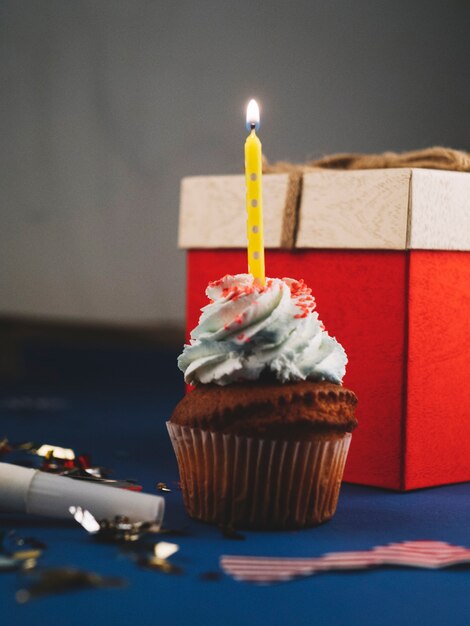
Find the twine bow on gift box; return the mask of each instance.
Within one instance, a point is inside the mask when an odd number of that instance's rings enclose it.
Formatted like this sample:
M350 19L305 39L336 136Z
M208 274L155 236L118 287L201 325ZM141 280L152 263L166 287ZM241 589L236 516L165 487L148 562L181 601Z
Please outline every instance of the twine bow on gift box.
M270 164L265 160L263 164L263 173L288 173L289 177L282 223L281 242L281 248L291 249L295 247L297 235L299 218L299 211L302 193L303 173L328 169L333 170L351 170L397 168L421 168L447 170L463 172L470 172L470 154L466 152L442 147L432 147L424 149L400 153L386 152L379 154L341 153L328 156L302 164L295 164L287 162L278 162L274 164Z

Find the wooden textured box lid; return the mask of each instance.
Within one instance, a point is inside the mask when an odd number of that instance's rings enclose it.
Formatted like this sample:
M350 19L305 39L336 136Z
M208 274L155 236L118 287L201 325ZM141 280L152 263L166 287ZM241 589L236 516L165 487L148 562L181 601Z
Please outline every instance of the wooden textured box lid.
M299 207L296 247L303 248L389 249L394 250L419 249L470 250L470 173L410 168L345 171L320 170L304 174ZM180 248L237 248L246 247L245 176L186 177L181 184L179 243ZM289 177L288 174L268 174L263 177L263 196L266 248L280 248Z

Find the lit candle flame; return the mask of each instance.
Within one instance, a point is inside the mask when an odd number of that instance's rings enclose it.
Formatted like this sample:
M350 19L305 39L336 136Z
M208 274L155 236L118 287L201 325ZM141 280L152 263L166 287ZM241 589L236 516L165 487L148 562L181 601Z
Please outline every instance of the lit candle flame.
M246 124L248 131L253 129L257 130L259 128L260 120L260 114L259 107L255 99L251 99L248 104L247 108L246 119Z

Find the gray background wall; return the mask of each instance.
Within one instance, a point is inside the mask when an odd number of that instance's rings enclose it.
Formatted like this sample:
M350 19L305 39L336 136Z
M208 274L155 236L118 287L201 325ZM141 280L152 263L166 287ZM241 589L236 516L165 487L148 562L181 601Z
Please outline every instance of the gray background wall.
M245 135L243 119L245 102L254 95L263 105L263 147L270 159L302 160L334 151L363 151L402 150L439 144L470 149L469 115L470 2L463 0L319 0L282 2L166 0L8 0L0 3L1 68L0 312L98 320L181 322L184 315L184 254L176 250L179 179L188 174L241 173Z

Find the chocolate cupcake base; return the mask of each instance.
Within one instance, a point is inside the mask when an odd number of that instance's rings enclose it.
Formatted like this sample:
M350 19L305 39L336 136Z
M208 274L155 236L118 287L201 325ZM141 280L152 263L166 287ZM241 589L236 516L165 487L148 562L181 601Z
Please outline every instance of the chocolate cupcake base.
M352 433L346 432L322 433L316 434L302 441L257 438L211 431L167 422L167 426L179 466L184 503L190 516L203 521L242 528L285 529L318 525L330 519L335 513L345 464Z

